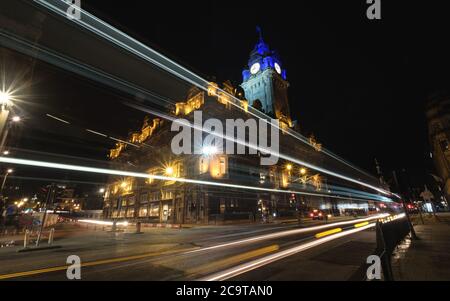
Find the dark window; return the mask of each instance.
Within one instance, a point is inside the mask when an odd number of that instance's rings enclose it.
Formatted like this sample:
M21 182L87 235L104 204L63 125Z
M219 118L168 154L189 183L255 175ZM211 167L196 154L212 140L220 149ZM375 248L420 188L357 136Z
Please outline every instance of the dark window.
M440 144L442 151L444 151L444 152L448 150L449 150L449 145L447 140L442 140L441 139Z

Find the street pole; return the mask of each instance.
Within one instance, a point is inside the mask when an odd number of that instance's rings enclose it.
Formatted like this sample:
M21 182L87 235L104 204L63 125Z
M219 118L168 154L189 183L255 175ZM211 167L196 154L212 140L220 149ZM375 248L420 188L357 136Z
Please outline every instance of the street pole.
M418 240L418 238L415 232L413 225L412 225L408 210L405 203L403 196L401 199L403 208L405 212L405 214L407 218L408 223L411 233L411 238L415 240ZM395 183L399 192L400 192L400 188L399 183L397 177L396 171L394 169L393 171L393 175Z
M9 173L7 171L4 176L4 177L0 191L0 195L3 196L3 192L4 186L6 182L7 177Z
M52 195L54 195L54 184L52 183L49 188L46 198L44 206L44 212L42 222L38 234L36 242L36 247L38 247L40 242L41 237L44 226L47 213L47 208L48 202Z
M0 144L0 152L3 152L5 143L6 141L6 139L8 135L9 130L9 126L7 126L2 137Z
M3 132L7 123L8 118L9 114L9 110L8 110L4 107L7 105L3 104L0 110L0 138L1 136L3 141L3 137L7 135L4 135Z

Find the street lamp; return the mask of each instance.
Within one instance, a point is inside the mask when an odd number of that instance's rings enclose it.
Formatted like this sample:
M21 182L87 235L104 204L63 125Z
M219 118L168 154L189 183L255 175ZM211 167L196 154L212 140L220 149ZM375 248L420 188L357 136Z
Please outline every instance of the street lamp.
M4 152L3 150L3 155L8 155L11 153L7 150L5 150Z
M103 194L105 192L105 188L100 188L99 191L99 193Z
M0 104L2 107L2 109L10 104L11 98L11 94L8 92L0 91Z
M9 92L1 91L0 92L0 103L1 107L0 114L0 138L1 136L0 145L0 151L2 151L5 144L9 129L10 126L11 125L7 124L9 113L9 107L12 105L11 101L13 97ZM21 117L16 115L11 118L11 122L16 123L20 122L21 121Z
M170 176L172 175L174 171L173 167L169 166L170 167L166 167L165 171L166 175Z

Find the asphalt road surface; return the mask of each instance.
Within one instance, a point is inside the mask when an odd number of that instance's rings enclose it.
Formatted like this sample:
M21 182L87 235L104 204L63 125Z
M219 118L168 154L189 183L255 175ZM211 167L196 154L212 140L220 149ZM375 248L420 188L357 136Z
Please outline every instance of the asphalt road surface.
M18 253L16 248L0 248L0 280L67 280L67 256L78 255L81 261L81 280L286 280L362 280L361 267L368 256L372 254L376 246L372 220L368 221L360 219L347 221L311 222L300 227L296 224L264 225L259 224L245 225L195 227L188 229L149 229L141 234L122 232L93 231L82 226L69 224L61 226L57 231L71 233L54 241L56 245L62 247L57 249Z

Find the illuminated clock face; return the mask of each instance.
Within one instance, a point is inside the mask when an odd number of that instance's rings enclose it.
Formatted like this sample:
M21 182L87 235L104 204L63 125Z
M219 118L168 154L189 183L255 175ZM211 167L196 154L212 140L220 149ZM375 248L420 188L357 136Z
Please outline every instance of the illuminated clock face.
M279 74L281 74L281 68L279 64L277 63L274 64L276 72Z
M251 66L250 70L251 74L256 74L260 69L260 65L259 63L255 63Z

